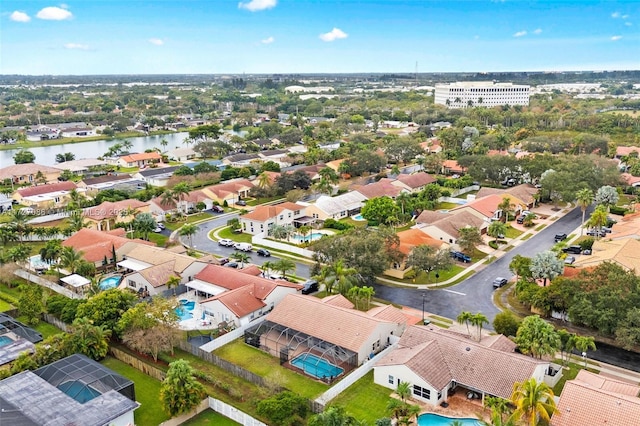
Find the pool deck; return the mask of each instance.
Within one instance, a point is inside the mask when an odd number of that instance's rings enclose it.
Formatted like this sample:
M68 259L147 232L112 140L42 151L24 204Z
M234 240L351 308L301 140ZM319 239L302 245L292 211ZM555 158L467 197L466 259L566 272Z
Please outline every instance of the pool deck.
M190 311L193 315L193 318L181 321L178 324L179 328L183 330L213 330L218 328L218 323L215 319L208 315L206 315L204 322L202 319L203 310L199 303L201 301L205 298L196 296L195 291L190 291L177 296L178 303L181 303L178 301L185 299L189 301L194 301L195 303L194 309Z
M453 418L469 418L476 419L480 414L485 420L489 420L490 411L482 406L482 401L477 399L471 400L467 399L462 393L457 393L450 396L447 401L449 405L445 408L441 406L436 406L412 399L411 402L420 406L421 410L420 414L428 413L432 413Z

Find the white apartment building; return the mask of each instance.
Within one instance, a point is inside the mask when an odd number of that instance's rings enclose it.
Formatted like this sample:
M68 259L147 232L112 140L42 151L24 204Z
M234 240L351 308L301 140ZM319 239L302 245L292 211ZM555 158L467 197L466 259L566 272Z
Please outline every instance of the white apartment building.
M490 107L506 105L521 105L525 106L529 105L530 91L530 86L526 85L515 85L511 83L475 82L457 82L446 84L436 84L435 89L435 104L445 105L449 108L466 108L479 106L486 107Z

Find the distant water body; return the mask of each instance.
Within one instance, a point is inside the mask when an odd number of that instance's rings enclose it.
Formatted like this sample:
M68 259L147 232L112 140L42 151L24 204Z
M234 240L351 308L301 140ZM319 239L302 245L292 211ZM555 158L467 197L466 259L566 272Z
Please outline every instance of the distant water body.
M93 141L78 143L28 148L35 156L35 163L50 166L56 164L55 159L56 155L70 152L74 154L76 160L88 158L95 158L104 155L110 147L125 140L131 141L132 146L128 151L135 152L143 152L148 149L158 148L164 151L186 146L183 142L188 136L187 132L169 134L129 138L123 139L116 139ZM0 151L0 167L5 167L14 164L13 156L21 149L17 149ZM160 143L163 139L167 140L168 144L165 149Z

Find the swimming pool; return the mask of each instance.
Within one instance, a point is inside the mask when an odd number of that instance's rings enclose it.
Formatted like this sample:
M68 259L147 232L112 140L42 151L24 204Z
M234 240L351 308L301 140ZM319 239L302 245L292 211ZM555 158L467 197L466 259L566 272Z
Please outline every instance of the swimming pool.
M343 373L343 369L330 363L326 360L310 353L306 353L300 355L291 361L291 364L303 370L307 374L320 379L334 377L334 378Z
M0 336L0 347L2 347L10 344L14 342L10 337L6 336Z
M307 234L304 236L297 234L296 234L291 237L294 241L299 242L307 242L314 241L321 238L326 234L318 232L314 232L310 234Z
M101 393L94 389L89 386L77 381L68 381L60 384L56 387L78 402L83 404L101 395Z
M358 215L352 216L352 218L353 220L358 221L365 221L366 219L362 217L362 215L360 214L356 214Z
M419 415L418 420L418 426L449 426L452 422L457 421L462 425L467 426L480 426L481 424L478 420L470 418L453 418L430 413Z
M175 310L181 321L187 320L193 318L193 312L195 305L195 301L189 301L185 299L180 300L181 306L177 307Z
M117 276L113 276L104 279L101 281L99 286L101 290L106 290L117 287L121 279L121 277Z
M45 270L49 269L50 264L42 260L41 255L37 254L39 255L31 256L29 259L30 265L32 269L37 270Z

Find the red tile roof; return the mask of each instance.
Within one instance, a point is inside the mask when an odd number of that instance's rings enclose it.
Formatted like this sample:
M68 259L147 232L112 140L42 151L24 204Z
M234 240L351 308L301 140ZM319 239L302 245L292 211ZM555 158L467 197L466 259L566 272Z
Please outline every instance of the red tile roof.
M19 194L23 197L28 197L50 193L61 191L70 191L77 188L76 184L71 181L63 181L65 182L60 182L29 187L17 190L18 194Z
M195 279L202 281L224 288L231 290L249 285L258 284L273 283L273 281L262 277L252 275L248 273L243 273L234 269L212 264L205 266L199 273L195 275ZM278 281L276 282L282 284L286 283L290 285L301 287L297 284L289 283L285 281Z
M630 146L617 146L616 149L616 156L620 156L620 157L629 155L633 152L636 152L640 154L640 147Z
M228 291L209 299L206 301L219 301L239 318L241 318L266 306L262 299L256 296L254 286L250 285L238 288ZM275 283L271 283L275 289Z
M393 198L397 197L404 190L399 187L392 184L390 179L384 178L379 181L374 183L362 186L356 189L356 190L369 199L378 197L387 196Z
M397 177L397 180L401 182L407 186L413 189L418 188L436 182L435 178L427 173L423 172L418 172L410 175L402 174Z
M149 205L149 203L140 201L135 199L129 199L116 202L104 202L97 206L87 208L83 209L83 215L89 219L97 221L107 218L117 218L121 216L121 213L129 209L138 209Z
M297 211L304 210L306 206L304 206L289 202L286 202L281 204L270 206L261 205L257 206L254 210L241 216L243 218L263 222L272 218L275 218L283 212L287 210L294 212Z
M137 153L119 157L123 160L128 163L140 161L151 160L160 160L161 158L160 154L154 150L153 152L143 153Z
M438 249L447 244L428 235L420 229L410 228L410 229L396 233L400 240L400 244L399 249L403 254L408 255L412 251L414 247L421 245L428 245Z
M124 229L116 232L103 232L87 228L83 228L61 243L66 247L72 247L77 251L83 252L83 258L90 262L97 262L102 260L106 257L111 260L114 247L118 251L124 244L133 242L152 246L156 245L150 242L137 239L132 240L124 237Z
M245 179L219 184L207 187L206 189L210 191L220 198L226 198L224 197L230 194L234 194L237 195L239 191L243 191L249 188L253 188L254 186L249 180Z

